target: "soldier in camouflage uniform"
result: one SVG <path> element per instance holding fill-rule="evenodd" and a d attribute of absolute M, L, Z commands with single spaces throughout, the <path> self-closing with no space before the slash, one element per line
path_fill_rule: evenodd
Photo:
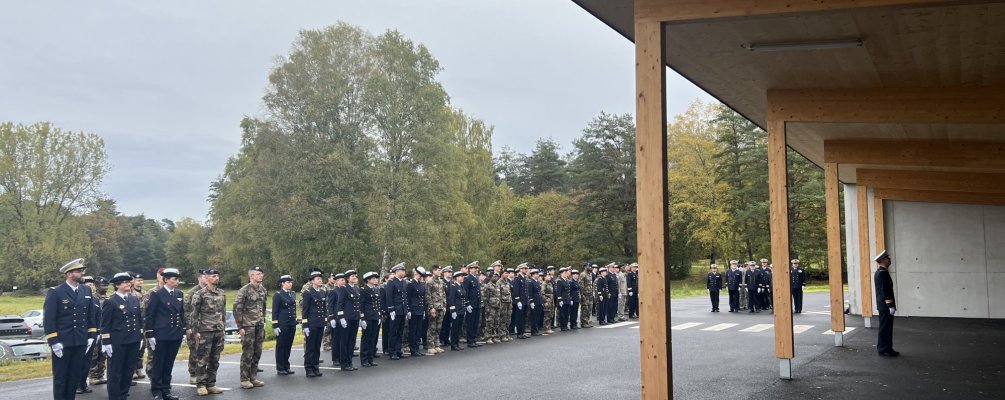
<path fill-rule="evenodd" d="M 490 335 L 487 331 L 489 330 L 489 324 L 487 320 L 491 311 L 488 310 L 486 296 L 490 295 L 491 289 L 487 286 L 491 285 L 490 275 L 482 274 L 479 278 L 481 284 L 480 293 L 483 303 L 480 312 L 479 328 L 477 341 L 492 344 L 488 339 Z"/>
<path fill-rule="evenodd" d="M 486 326 L 486 342 L 490 344 L 502 343 L 501 339 L 503 332 L 499 330 L 498 321 L 500 317 L 501 303 L 501 293 L 499 279 L 500 277 L 490 270 L 485 286 L 489 289 L 483 291 L 483 308 L 488 311 L 485 311 L 486 318 L 482 325 Z"/>
<path fill-rule="evenodd" d="M 266 383 L 256 378 L 263 345 L 265 338 L 265 313 L 267 297 L 267 292 L 262 283 L 264 279 L 264 274 L 260 267 L 255 266 L 248 269 L 249 282 L 237 292 L 233 305 L 233 312 L 241 336 L 242 352 L 240 366 L 240 384 L 242 388 L 247 389 L 264 386 Z"/>
<path fill-rule="evenodd" d="M 509 329 L 512 317 L 512 302 L 510 280 L 515 271 L 511 268 L 505 270 L 496 284 L 500 292 L 500 306 L 499 315 L 497 320 L 496 331 L 500 334 L 499 342 L 508 342 L 512 341 Z"/>
<path fill-rule="evenodd" d="M 543 314 L 543 334 L 549 335 L 554 333 L 552 329 L 555 319 L 554 287 L 553 282 L 553 266 L 549 266 L 550 270 L 544 275 L 542 292 L 544 297 Z"/>
<path fill-rule="evenodd" d="M 190 334 L 185 334 L 186 341 L 189 351 L 188 371 L 190 376 L 189 384 L 195 385 L 197 379 L 195 358 L 194 356 L 196 352 L 196 345 L 194 335 Z M 203 274 L 203 270 L 198 270 L 197 273 L 198 285 L 190 289 L 184 296 L 183 301 L 186 317 L 191 309 L 191 300 L 194 293 L 205 286 L 205 275 Z"/>
<path fill-rule="evenodd" d="M 579 278 L 580 292 L 580 315 L 579 319 L 581 328 L 589 328 L 593 327 L 591 320 L 591 315 L 594 303 L 595 289 L 595 285 L 590 273 L 584 272 Z M 575 318 L 574 314 L 572 317 Z"/>
<path fill-rule="evenodd" d="M 226 321 L 226 297 L 224 291 L 218 288 L 219 279 L 219 271 L 212 269 L 203 270 L 205 277 L 205 286 L 192 294 L 191 303 L 191 310 L 187 311 L 187 319 L 189 326 L 189 334 L 195 336 L 196 350 L 195 357 L 197 380 L 197 394 L 201 397 L 211 393 L 219 394 L 224 391 L 216 385 L 217 374 L 220 356 L 223 351 Z"/>
<path fill-rule="evenodd" d="M 432 265 L 431 270 L 432 276 L 426 282 L 426 302 L 429 308 L 427 335 L 427 340 L 429 349 L 429 353 L 437 354 L 445 351 L 440 347 L 439 336 L 446 306 L 445 289 L 445 284 L 440 274 L 440 265 Z"/>
<path fill-rule="evenodd" d="M 96 344 L 91 355 L 91 365 L 88 376 L 88 383 L 91 385 L 98 385 L 108 383 L 105 378 L 106 362 L 106 357 L 105 353 L 101 351 L 101 346 Z M 107 292 L 109 285 L 109 281 L 103 277 L 99 276 L 95 278 L 93 293 L 94 299 L 98 305 L 99 311 L 107 298 Z"/>

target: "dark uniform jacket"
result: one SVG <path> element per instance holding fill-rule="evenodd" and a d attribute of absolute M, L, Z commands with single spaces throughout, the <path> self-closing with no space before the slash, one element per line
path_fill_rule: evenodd
<path fill-rule="evenodd" d="M 763 271 L 759 268 L 752 269 L 748 269 L 747 274 L 747 288 L 752 291 L 757 292 L 757 289 L 763 287 L 761 284 L 761 276 Z"/>
<path fill-rule="evenodd" d="M 578 281 L 574 279 L 569 280 L 570 293 L 569 302 L 576 303 L 580 302 L 580 285 Z"/>
<path fill-rule="evenodd" d="M 477 308 L 481 307 L 481 283 L 477 276 L 469 275 L 464 278 L 463 283 L 468 304 L 472 307 Z"/>
<path fill-rule="evenodd" d="M 466 291 L 461 285 L 454 282 L 448 282 L 446 287 L 447 297 L 447 314 L 457 313 L 458 317 L 465 315 L 467 306 L 469 305 L 466 299 Z"/>
<path fill-rule="evenodd" d="M 139 297 L 126 294 L 125 299 L 117 293 L 113 293 L 105 302 L 101 313 L 102 317 L 101 339 L 103 344 L 120 345 L 138 343 L 143 339 L 143 317 Z"/>
<path fill-rule="evenodd" d="M 511 287 L 511 297 L 514 304 L 519 302 L 526 306 L 526 281 L 524 276 L 517 274 L 509 283 Z"/>
<path fill-rule="evenodd" d="M 64 283 L 49 290 L 44 301 L 43 309 L 44 313 L 43 318 L 45 337 L 50 345 L 60 343 L 64 346 L 87 346 L 87 339 L 97 338 L 98 325 L 96 305 L 90 288 L 83 284 L 79 284 L 76 293 L 68 284 Z"/>
<path fill-rule="evenodd" d="M 791 290 L 801 290 L 806 283 L 806 276 L 805 271 L 801 268 L 792 268 L 790 272 Z"/>
<path fill-rule="evenodd" d="M 767 293 L 771 290 L 772 286 L 772 272 L 766 269 L 762 269 L 759 278 L 759 285 L 765 288 Z"/>
<path fill-rule="evenodd" d="M 145 337 L 152 337 L 159 341 L 173 341 L 182 339 L 187 327 L 184 312 L 184 293 L 176 287 L 169 295 L 168 287 L 163 287 L 150 293 L 144 316 Z"/>
<path fill-rule="evenodd" d="M 382 291 L 379 286 L 370 287 L 366 286 L 361 289 L 361 297 L 360 318 L 364 320 L 374 321 L 380 319 L 381 312 L 382 308 L 381 303 L 381 295 Z"/>
<path fill-rule="evenodd" d="M 609 282 L 605 276 L 599 276 L 596 278 L 595 285 L 596 295 L 601 297 L 606 300 L 611 298 L 611 292 L 609 286 Z"/>
<path fill-rule="evenodd" d="M 337 320 L 342 317 L 337 316 L 339 297 L 344 295 L 345 286 L 340 287 L 335 285 L 331 290 L 327 290 L 325 294 L 326 308 L 326 313 L 328 321 Z"/>
<path fill-rule="evenodd" d="M 617 275 L 616 273 L 609 273 L 607 276 L 607 282 L 608 290 L 610 293 L 612 298 L 617 298 L 619 294 L 619 285 Z"/>
<path fill-rule="evenodd" d="M 739 290 L 741 277 L 742 275 L 740 269 L 734 270 L 730 269 L 726 274 L 726 286 L 728 290 L 733 291 Z"/>
<path fill-rule="evenodd" d="M 638 291 L 638 272 L 633 271 L 626 273 L 626 277 L 628 292 L 628 296 L 633 296 L 637 295 Z"/>
<path fill-rule="evenodd" d="M 408 311 L 412 313 L 414 317 L 415 315 L 424 316 L 427 308 L 426 303 L 426 292 L 427 288 L 426 283 L 420 280 L 414 280 L 408 283 L 407 289 Z"/>
<path fill-rule="evenodd" d="M 361 301 L 359 289 L 354 286 L 350 285 L 340 289 L 336 306 L 336 319 L 359 320 L 361 316 Z"/>
<path fill-rule="evenodd" d="M 273 295 L 272 308 L 272 323 L 273 327 L 292 327 L 298 325 L 296 306 L 296 299 L 293 291 L 280 290 Z"/>
<path fill-rule="evenodd" d="M 723 286 L 723 282 L 722 275 L 718 272 L 710 272 L 707 276 L 707 289 L 716 291 L 721 290 Z"/>
<path fill-rule="evenodd" d="M 385 308 L 387 313 L 396 312 L 397 317 L 402 317 L 405 312 L 407 301 L 406 297 L 405 282 L 402 280 L 395 277 L 388 281 L 385 287 L 385 295 L 384 299 L 385 303 Z"/>
<path fill-rule="evenodd" d="M 307 291 L 302 293 L 301 306 L 301 315 L 303 327 L 316 328 L 323 328 L 326 323 L 326 298 L 325 291 L 310 287 Z"/>
<path fill-rule="evenodd" d="M 535 307 L 543 306 L 544 300 L 542 293 L 542 283 L 536 280 L 532 280 L 527 282 L 528 292 L 528 304 L 535 304 Z"/>
<path fill-rule="evenodd" d="M 874 274 L 874 282 L 876 290 L 876 303 L 878 309 L 887 311 L 891 308 L 896 308 L 892 278 L 886 268 L 878 268 Z"/>
<path fill-rule="evenodd" d="M 568 304 L 572 298 L 571 293 L 570 281 L 563 278 L 559 278 L 556 282 L 554 291 L 555 303 L 564 302 L 564 304 Z"/>

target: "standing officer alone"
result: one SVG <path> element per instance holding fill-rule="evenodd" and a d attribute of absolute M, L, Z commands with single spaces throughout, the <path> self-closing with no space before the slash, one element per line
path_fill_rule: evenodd
<path fill-rule="evenodd" d="M 66 264 L 59 269 L 66 279 L 65 283 L 50 289 L 46 294 L 43 307 L 43 322 L 45 337 L 52 351 L 53 398 L 58 400 L 63 399 L 74 399 L 86 362 L 84 355 L 88 353 L 96 338 L 98 322 L 94 318 L 98 314 L 91 290 L 87 286 L 82 284 L 85 267 L 83 259 L 77 259 Z"/>
<path fill-rule="evenodd" d="M 728 291 L 730 312 L 733 313 L 739 311 L 739 294 L 741 274 L 737 267 L 737 260 L 732 260 L 730 263 L 730 269 L 726 274 L 726 286 Z"/>
<path fill-rule="evenodd" d="M 293 280 L 290 275 L 282 275 L 279 279 L 280 290 L 273 295 L 272 304 L 272 326 L 277 339 L 275 355 L 276 361 L 277 375 L 290 375 L 294 373 L 290 368 L 289 361 L 297 323 L 296 296 L 292 290 Z"/>
<path fill-rule="evenodd" d="M 194 336 L 196 351 L 197 395 L 202 396 L 209 394 L 219 394 L 224 392 L 216 384 L 219 361 L 224 345 L 226 314 L 226 297 L 224 291 L 217 287 L 220 279 L 218 269 L 208 269 L 203 271 L 205 278 L 205 286 L 194 293 L 191 300 L 191 310 L 187 313 L 189 334 Z"/>
<path fill-rule="evenodd" d="M 375 272 L 366 272 L 363 277 L 365 284 L 361 292 L 361 301 L 360 326 L 363 330 L 360 348 L 361 367 L 369 367 L 378 366 L 373 361 L 376 355 L 376 350 L 379 331 L 381 324 L 381 290 L 378 284 L 379 278 L 379 273 Z"/>
<path fill-rule="evenodd" d="M 719 312 L 719 303 L 720 291 L 723 286 L 723 279 L 717 268 L 717 264 L 712 264 L 710 267 L 711 270 L 707 276 L 707 288 L 709 291 L 712 308 L 712 312 Z"/>
<path fill-rule="evenodd" d="M 108 400 L 127 399 L 135 366 L 139 357 L 140 345 L 142 338 L 143 316 L 139 298 L 130 294 L 133 280 L 129 273 L 118 273 L 110 280 L 116 291 L 104 304 L 101 314 L 102 318 L 101 326 L 102 348 L 109 360 L 107 390 Z"/>
<path fill-rule="evenodd" d="M 303 330 L 305 338 L 304 349 L 304 368 L 308 378 L 322 376 L 319 367 L 321 346 L 326 322 L 326 292 L 321 288 L 322 282 L 322 273 L 318 271 L 311 272 L 310 287 L 302 293 L 301 306 L 301 314 Z"/>
<path fill-rule="evenodd" d="M 153 354 L 151 360 L 152 365 L 149 375 L 151 386 L 151 392 L 154 399 L 175 400 L 179 398 L 171 394 L 171 382 L 174 363 L 186 329 L 184 302 L 184 295 L 178 288 L 180 275 L 178 270 L 174 268 L 167 268 L 162 271 L 164 285 L 159 289 L 150 292 L 144 319 L 144 331 L 149 347 Z"/>
<path fill-rule="evenodd" d="M 242 351 L 240 367 L 240 384 L 243 389 L 250 389 L 254 387 L 261 387 L 266 384 L 257 378 L 257 373 L 265 337 L 265 313 L 267 297 L 267 292 L 263 284 L 264 274 L 260 267 L 254 266 L 248 269 L 249 283 L 238 290 L 233 305 L 233 311 L 241 337 Z"/>
<path fill-rule="evenodd" d="M 794 313 L 802 313 L 803 295 L 803 290 L 806 284 L 806 276 L 805 272 L 802 268 L 798 259 L 792 259 L 791 264 L 790 277 L 791 283 L 790 287 L 793 299 L 794 309 Z"/>
<path fill-rule="evenodd" d="M 894 318 L 896 311 L 893 283 L 888 269 L 893 261 L 885 249 L 873 259 L 879 265 L 874 275 L 874 282 L 876 289 L 876 302 L 879 313 L 879 325 L 877 345 L 877 350 L 880 356 L 895 357 L 899 355 L 899 352 L 895 351 L 892 344 Z"/>

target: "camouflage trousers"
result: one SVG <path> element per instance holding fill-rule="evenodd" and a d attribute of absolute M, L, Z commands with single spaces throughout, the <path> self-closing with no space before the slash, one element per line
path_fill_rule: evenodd
<path fill-rule="evenodd" d="M 210 387 L 215 386 L 219 367 L 220 356 L 223 350 L 225 333 L 222 331 L 212 331 L 208 332 L 201 332 L 201 337 L 197 342 L 196 346 L 195 359 L 197 386 Z M 190 361 L 192 356 L 190 353 Z"/>
<path fill-rule="evenodd" d="M 498 318 L 496 321 L 496 330 L 498 337 L 510 337 L 509 328 L 512 317 L 512 310 L 513 306 L 511 302 L 504 302 L 500 304 Z"/>
<path fill-rule="evenodd" d="M 197 377 L 196 368 L 196 357 L 195 357 L 197 350 L 196 344 L 194 338 L 194 334 L 190 335 L 186 335 L 185 340 L 189 350 L 188 370 L 190 377 Z"/>
<path fill-rule="evenodd" d="M 622 319 L 626 318 L 626 313 L 627 295 L 623 294 L 620 294 L 617 301 L 618 305 L 617 315 L 618 319 Z"/>
<path fill-rule="evenodd" d="M 333 333 L 331 330 L 330 325 L 326 323 L 324 329 L 322 340 L 322 347 L 324 351 L 331 351 L 331 344 Z"/>
<path fill-rule="evenodd" d="M 555 318 L 555 308 L 553 302 L 546 302 L 543 308 L 543 326 L 542 326 L 544 330 L 550 330 L 554 324 Z"/>
<path fill-rule="evenodd" d="M 243 382 L 257 379 L 257 372 L 262 353 L 262 348 L 265 338 L 264 325 L 243 327 L 244 333 L 241 337 L 242 351 L 240 366 L 240 380 Z"/>
<path fill-rule="evenodd" d="M 591 325 L 591 315 L 594 303 L 594 300 L 592 296 L 581 296 L 580 310 L 580 314 L 579 319 L 581 327 Z"/>
<path fill-rule="evenodd" d="M 498 330 L 499 306 L 483 306 L 482 308 L 483 314 L 481 323 L 483 330 L 480 336 L 486 339 L 499 338 L 500 334 Z"/>
<path fill-rule="evenodd" d="M 135 368 L 137 372 L 142 370 L 148 375 L 152 367 L 151 361 L 153 356 L 152 351 L 149 351 L 149 345 L 146 339 L 140 341 L 141 344 L 138 355 L 136 366 Z M 147 363 L 145 368 L 144 365 L 144 354 L 146 354 Z"/>
<path fill-rule="evenodd" d="M 104 352 L 102 352 L 100 346 L 96 343 L 91 350 L 92 352 L 90 359 L 90 366 L 88 377 L 92 379 L 99 380 L 104 379 L 106 368 L 106 356 Z"/>
<path fill-rule="evenodd" d="M 429 314 L 428 319 L 427 340 L 429 348 L 435 348 L 441 345 L 439 342 L 440 328 L 442 327 L 445 310 L 443 309 L 437 309 L 435 315 Z"/>

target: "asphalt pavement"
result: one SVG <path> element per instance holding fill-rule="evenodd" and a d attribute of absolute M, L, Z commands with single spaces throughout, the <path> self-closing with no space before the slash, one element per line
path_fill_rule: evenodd
<path fill-rule="evenodd" d="M 295 345 L 291 361 L 297 374 L 290 376 L 275 375 L 274 351 L 266 351 L 262 356 L 260 378 L 266 382 L 266 387 L 245 390 L 239 387 L 239 355 L 223 356 L 217 385 L 228 390 L 223 394 L 206 397 L 261 399 L 315 398 L 326 395 L 390 399 L 502 399 L 525 398 L 572 399 L 636 399 L 640 397 L 639 332 L 637 320 L 545 336 L 430 356 L 392 361 L 385 357 L 377 360 L 378 366 L 345 373 L 331 366 L 330 355 L 323 357 L 323 377 L 307 379 L 302 368 L 302 347 Z M 728 313 L 727 298 L 723 296 L 720 313 L 710 313 L 709 299 L 701 297 L 673 300 L 671 317 L 675 399 L 747 398 L 778 382 L 778 362 L 774 355 L 773 318 L 771 313 Z M 804 313 L 796 315 L 794 374 L 798 377 L 801 366 L 833 347 L 833 335 L 829 333 L 828 296 L 825 292 L 805 295 Z M 0 398 L 51 398 L 51 378 L 0 383 Z M 187 399 L 196 398 L 195 388 L 188 385 L 187 362 L 179 359 L 174 370 L 174 393 Z M 144 381 L 131 389 L 132 398 L 149 399 L 149 385 Z M 104 385 L 94 387 L 95 393 L 78 396 L 82 399 L 105 399 Z M 861 320 L 850 316 L 848 323 L 852 329 Z M 846 333 L 846 339 L 861 332 L 859 328 Z"/>

